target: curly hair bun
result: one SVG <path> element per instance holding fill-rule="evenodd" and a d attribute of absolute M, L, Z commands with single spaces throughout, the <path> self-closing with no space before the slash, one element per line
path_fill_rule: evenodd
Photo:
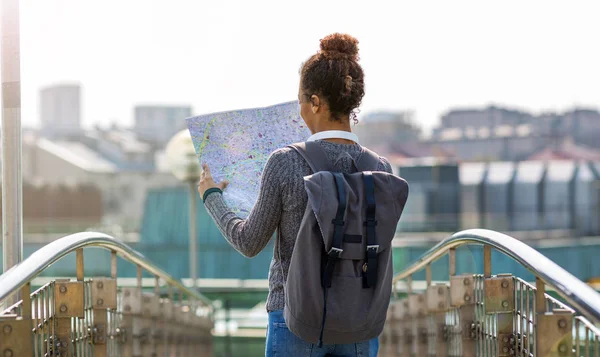
<path fill-rule="evenodd" d="M 328 59 L 345 59 L 353 61 L 357 61 L 359 59 L 358 52 L 358 40 L 355 38 L 347 34 L 334 33 L 320 40 L 320 44 L 321 54 Z"/>

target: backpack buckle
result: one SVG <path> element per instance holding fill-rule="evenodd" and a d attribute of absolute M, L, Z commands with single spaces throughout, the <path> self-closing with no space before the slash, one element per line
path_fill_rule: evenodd
<path fill-rule="evenodd" d="M 373 252 L 377 253 L 379 249 L 379 245 L 367 245 L 367 251 L 375 251 Z"/>
<path fill-rule="evenodd" d="M 343 251 L 343 249 L 337 248 L 336 247 L 332 247 L 328 253 L 328 256 L 332 257 L 339 258 L 339 257 Z"/>

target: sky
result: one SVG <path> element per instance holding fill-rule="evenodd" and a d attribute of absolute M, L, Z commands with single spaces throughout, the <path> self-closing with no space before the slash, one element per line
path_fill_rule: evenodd
<path fill-rule="evenodd" d="M 358 38 L 362 65 L 366 74 L 366 93 L 361 110 L 363 114 L 375 110 L 410 110 L 415 112 L 415 121 L 427 129 L 437 124 L 441 115 L 450 108 L 481 107 L 492 104 L 535 112 L 570 109 L 576 106 L 600 108 L 600 20 L 600 1 L 449 1 L 305 0 L 301 1 L 107 0 L 21 0 L 21 43 L 22 123 L 34 127 L 39 121 L 39 89 L 56 83 L 75 82 L 82 84 L 82 118 L 84 125 L 117 123 L 126 127 L 133 123 L 133 106 L 139 104 L 191 104 L 195 114 L 268 105 L 297 99 L 298 71 L 302 62 L 318 50 L 319 39 L 332 32 L 346 32 Z"/>

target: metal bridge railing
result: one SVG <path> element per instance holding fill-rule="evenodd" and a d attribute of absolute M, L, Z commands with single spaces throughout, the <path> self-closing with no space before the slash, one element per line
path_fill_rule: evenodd
<path fill-rule="evenodd" d="M 529 356 L 533 357 L 560 356 L 600 357 L 600 329 L 596 326 L 600 321 L 600 295 L 588 285 L 582 282 L 534 249 L 515 239 L 497 232 L 477 229 L 459 232 L 435 246 L 394 279 L 395 297 L 388 310 L 388 318 L 381 340 L 380 356 L 431 356 L 444 357 L 465 356 Z M 475 244 L 484 246 L 483 260 L 484 274 L 456 274 L 456 247 Z M 492 248 L 512 258 L 529 270 L 536 278 L 535 284 L 531 284 L 510 274 L 491 274 Z M 447 282 L 432 284 L 431 264 L 445 255 L 449 256 L 449 274 Z M 423 291 L 412 290 L 413 275 L 424 269 L 427 283 Z M 406 283 L 408 295 L 404 298 L 398 298 L 397 286 Z M 546 286 L 550 287 L 560 296 L 560 301 L 546 293 Z"/>
<path fill-rule="evenodd" d="M 0 313 L 0 356 L 6 357 L 37 356 L 201 356 L 212 356 L 213 307 L 206 297 L 186 287 L 180 282 L 152 264 L 140 254 L 121 242 L 101 233 L 86 232 L 68 236 L 55 241 L 38 250 L 25 260 L 0 276 L 0 302 L 13 304 Z M 31 293 L 31 281 L 52 264 L 73 251 L 76 255 L 76 280 L 57 280 L 49 282 Z M 111 251 L 111 277 L 84 277 L 83 248 L 98 247 Z M 137 287 L 117 287 L 117 260 L 118 256 L 137 266 Z M 154 277 L 154 288 L 149 290 L 142 289 L 142 275 L 144 271 Z"/>

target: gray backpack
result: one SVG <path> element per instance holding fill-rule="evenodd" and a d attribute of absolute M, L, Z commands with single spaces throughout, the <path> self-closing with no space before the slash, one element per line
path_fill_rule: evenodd
<path fill-rule="evenodd" d="M 289 330 L 306 342 L 322 344 L 342 344 L 362 342 L 377 337 L 383 330 L 392 289 L 393 268 L 391 243 L 408 196 L 408 183 L 401 178 L 385 172 L 376 172 L 380 156 L 364 148 L 355 165 L 357 172 L 349 174 L 330 171 L 329 163 L 319 144 L 314 141 L 290 145 L 309 163 L 314 174 L 304 178 L 308 202 L 291 258 L 285 289 L 285 302 L 284 317 Z"/>

